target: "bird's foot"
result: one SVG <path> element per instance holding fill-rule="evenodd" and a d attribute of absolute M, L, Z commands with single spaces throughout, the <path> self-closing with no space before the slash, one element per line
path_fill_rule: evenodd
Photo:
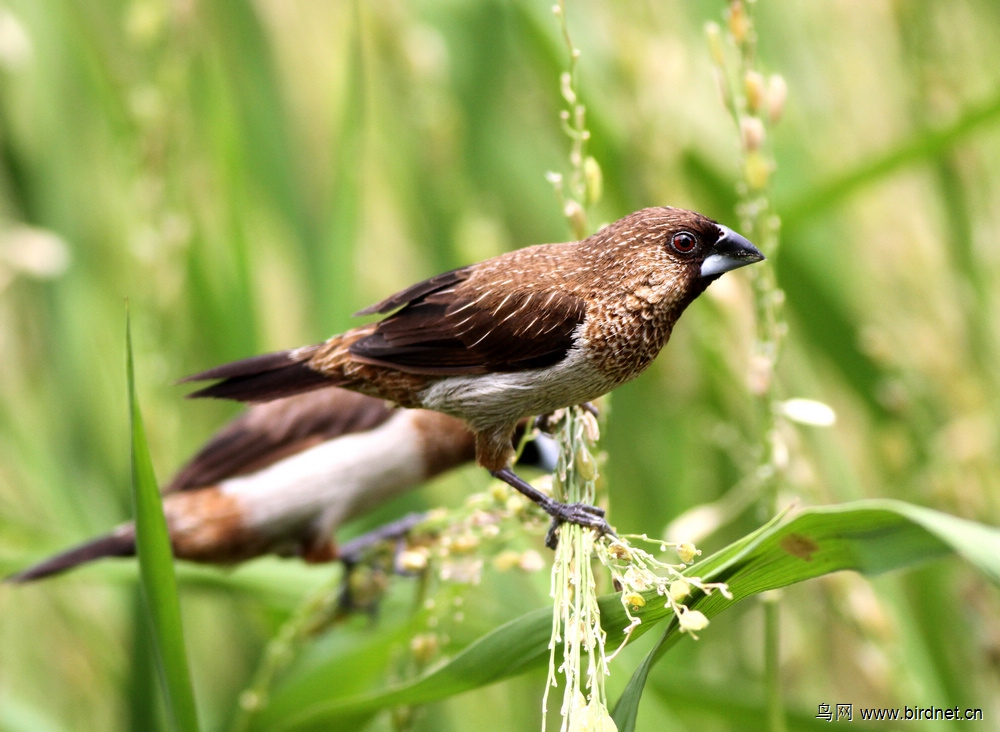
<path fill-rule="evenodd" d="M 373 615 L 377 612 L 378 604 L 388 585 L 389 574 L 409 574 L 401 568 L 399 559 L 405 547 L 405 538 L 407 533 L 426 519 L 427 513 L 412 513 L 359 536 L 343 545 L 337 557 L 344 564 L 344 576 L 337 605 L 340 613 L 344 615 L 361 611 Z M 375 548 L 391 542 L 391 549 L 375 553 Z"/>
<path fill-rule="evenodd" d="M 394 542 L 394 556 L 398 555 L 402 548 L 402 540 L 409 531 L 426 519 L 427 513 L 411 513 L 395 521 L 382 525 L 343 544 L 337 557 L 348 567 L 354 566 L 362 561 L 366 553 L 374 546 L 390 541 Z"/>
<path fill-rule="evenodd" d="M 604 517 L 605 511 L 598 507 L 582 503 L 567 504 L 554 500 L 529 484 L 508 468 L 495 471 L 490 471 L 493 476 L 505 482 L 537 504 L 552 517 L 553 521 L 547 534 L 545 542 L 548 547 L 554 549 L 557 544 L 557 530 L 561 524 L 568 522 L 596 530 L 601 535 L 617 536 Z"/>
<path fill-rule="evenodd" d="M 599 507 L 583 503 L 574 503 L 570 504 L 553 501 L 551 508 L 543 507 L 553 517 L 545 539 L 545 545 L 551 549 L 556 549 L 558 542 L 557 530 L 565 523 L 570 523 L 593 529 L 600 535 L 616 536 L 615 532 L 605 519 L 605 511 Z"/>

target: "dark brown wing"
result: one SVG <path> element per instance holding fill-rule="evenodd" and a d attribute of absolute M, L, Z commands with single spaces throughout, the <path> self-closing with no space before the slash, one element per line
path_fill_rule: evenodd
<path fill-rule="evenodd" d="M 375 304 L 355 313 L 355 317 L 374 314 L 386 314 L 404 305 L 415 302 L 428 295 L 456 285 L 467 279 L 473 268 L 465 267 L 440 274 L 409 287 Z"/>
<path fill-rule="evenodd" d="M 225 479 L 254 472 L 329 439 L 374 428 L 388 420 L 393 411 L 384 401 L 336 388 L 327 389 L 253 406 L 214 435 L 209 441 L 179 472 L 164 492 L 189 490 L 213 484 Z"/>
<path fill-rule="evenodd" d="M 549 366 L 562 360 L 573 345 L 575 330 L 586 316 L 586 303 L 578 297 L 555 287 L 512 289 L 509 280 L 494 288 L 487 283 L 474 286 L 467 280 L 468 271 L 457 271 L 417 285 L 375 306 L 378 311 L 403 306 L 399 311 L 377 324 L 374 332 L 351 345 L 349 351 L 354 358 L 367 363 L 389 366 L 407 373 L 434 375 L 476 374 L 513 371 Z"/>

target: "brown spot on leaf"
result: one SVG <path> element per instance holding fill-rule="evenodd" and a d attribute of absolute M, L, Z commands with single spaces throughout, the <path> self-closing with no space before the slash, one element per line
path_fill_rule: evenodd
<path fill-rule="evenodd" d="M 819 550 L 819 546 L 812 538 L 802 535 L 793 533 L 781 538 L 780 547 L 790 554 L 806 561 L 812 561 L 812 555 Z"/>

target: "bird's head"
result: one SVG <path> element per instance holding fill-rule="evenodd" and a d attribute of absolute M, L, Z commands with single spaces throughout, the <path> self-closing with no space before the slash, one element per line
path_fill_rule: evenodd
<path fill-rule="evenodd" d="M 607 273 L 609 278 L 618 280 L 616 290 L 638 300 L 639 305 L 680 311 L 713 281 L 726 272 L 765 259 L 759 250 L 747 239 L 730 229 L 696 212 L 670 207 L 642 209 L 604 228 L 584 244 L 590 244 L 596 269 Z"/>

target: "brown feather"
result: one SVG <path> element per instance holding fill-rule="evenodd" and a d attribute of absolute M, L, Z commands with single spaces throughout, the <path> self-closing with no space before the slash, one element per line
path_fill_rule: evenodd
<path fill-rule="evenodd" d="M 573 345 L 575 331 L 586 316 L 586 304 L 581 298 L 563 291 L 554 283 L 545 288 L 485 289 L 467 280 L 455 286 L 414 297 L 398 312 L 377 324 L 374 333 L 353 343 L 348 350 L 360 362 L 391 367 L 407 373 L 435 375 L 480 374 L 547 367 L 561 361 Z"/>
<path fill-rule="evenodd" d="M 20 572 L 4 578 L 2 582 L 15 583 L 24 583 L 44 578 L 67 571 L 81 564 L 105 557 L 126 557 L 135 555 L 135 542 L 134 531 L 128 526 L 114 533 L 99 537 L 62 552 Z"/>
<path fill-rule="evenodd" d="M 374 428 L 388 420 L 393 410 L 385 401 L 337 388 L 332 388 L 252 406 L 222 429 L 179 471 L 164 492 L 184 491 L 211 485 L 232 477 L 250 474 L 329 439 Z"/>
<path fill-rule="evenodd" d="M 411 286 L 373 305 L 356 312 L 355 317 L 376 314 L 385 314 L 410 303 L 415 302 L 433 293 L 459 283 L 467 279 L 472 270 L 472 267 L 463 267 L 440 274 Z"/>
<path fill-rule="evenodd" d="M 218 383 L 188 394 L 187 398 L 201 398 L 206 397 L 237 400 L 247 402 L 264 402 L 300 394 L 325 387 L 338 385 L 335 380 L 310 368 L 307 361 L 324 345 L 320 344 L 292 350 L 261 355 L 226 364 L 182 379 L 180 383 L 216 379 L 224 379 Z"/>
<path fill-rule="evenodd" d="M 400 406 L 432 409 L 465 420 L 476 436 L 477 462 L 497 472 L 511 458 L 510 437 L 519 419 L 594 399 L 639 375 L 664 347 L 680 314 L 715 278 L 728 271 L 764 258 L 744 237 L 694 212 L 661 206 L 634 212 L 581 241 L 527 247 L 418 283 L 360 312 L 389 314 L 383 321 L 349 331 L 311 348 L 308 362 L 288 373 L 289 366 L 252 363 L 254 374 L 243 369 L 206 372 L 226 380 L 193 396 L 222 396 L 240 399 L 267 399 L 333 384 L 396 402 Z"/>
<path fill-rule="evenodd" d="M 281 369 L 299 362 L 307 360 L 319 346 L 313 346 L 285 351 L 274 352 L 259 355 L 224 364 L 180 379 L 177 383 L 182 383 L 240 377 Z"/>

